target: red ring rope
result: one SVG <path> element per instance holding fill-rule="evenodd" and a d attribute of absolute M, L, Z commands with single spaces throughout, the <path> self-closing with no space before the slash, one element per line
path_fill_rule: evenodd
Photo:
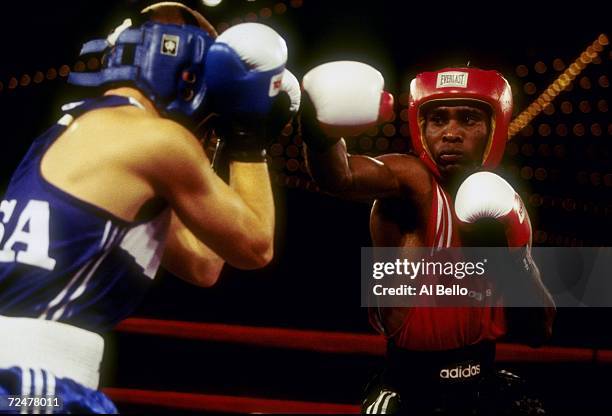
<path fill-rule="evenodd" d="M 295 413 L 318 414 L 357 414 L 360 410 L 359 405 L 279 400 L 245 397 L 215 395 L 159 391 L 113 388 L 102 389 L 113 401 L 124 404 L 143 405 L 167 408 L 222 413 Z"/>
<path fill-rule="evenodd" d="M 147 319 L 141 318 L 130 318 L 120 323 L 115 330 L 122 332 L 152 335 L 217 342 L 228 342 L 263 347 L 291 349 L 330 353 L 384 356 L 386 344 L 382 336 L 365 334 L 259 327 Z M 497 362 L 539 362 L 544 363 L 567 362 L 577 362 L 612 363 L 612 351 L 586 348 L 574 348 L 549 346 L 536 349 L 517 344 L 497 343 Z"/>
<path fill-rule="evenodd" d="M 382 336 L 366 334 L 244 326 L 135 318 L 131 318 L 120 323 L 115 330 L 119 332 L 152 335 L 217 342 L 228 342 L 263 347 L 292 349 L 327 353 L 358 354 L 381 356 L 385 354 L 385 340 Z M 342 404 L 280 400 L 265 398 L 241 397 L 192 393 L 113 388 L 105 388 L 104 392 L 115 401 L 124 405 L 152 406 L 164 408 L 212 412 L 237 413 L 298 413 L 321 414 L 358 414 L 361 407 L 357 404 Z M 517 344 L 497 343 L 497 362 L 528 362 L 551 363 L 565 362 L 602 363 L 612 363 L 612 351 L 583 348 L 547 347 L 536 349 Z"/>

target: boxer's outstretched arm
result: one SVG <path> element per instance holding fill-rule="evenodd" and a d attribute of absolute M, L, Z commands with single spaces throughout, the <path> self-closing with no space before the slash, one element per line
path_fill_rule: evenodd
<path fill-rule="evenodd" d="M 323 191 L 348 199 L 359 200 L 370 200 L 380 198 L 406 198 L 416 192 L 423 192 L 430 188 L 431 181 L 429 171 L 413 156 L 401 154 L 389 154 L 375 158 L 359 155 L 351 155 L 347 153 L 345 141 L 341 139 L 324 151 L 316 151 L 306 146 L 306 159 L 308 168 L 311 175 Z"/>
<path fill-rule="evenodd" d="M 368 200 L 379 198 L 406 198 L 410 192 L 421 188 L 422 184 L 430 186 L 429 174 L 416 158 L 405 155 L 387 155 L 376 159 L 364 156 L 355 156 L 347 154 L 346 145 L 342 137 L 352 137 L 364 132 L 368 127 L 387 119 L 392 110 L 393 99 L 391 95 L 384 90 L 384 79 L 378 71 L 362 62 L 328 62 L 314 68 L 304 76 L 300 125 L 302 137 L 306 145 L 306 159 L 312 177 L 324 191 L 349 199 Z"/>

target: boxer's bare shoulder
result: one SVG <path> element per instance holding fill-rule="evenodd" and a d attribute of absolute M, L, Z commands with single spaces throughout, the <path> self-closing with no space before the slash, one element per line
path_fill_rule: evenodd
<path fill-rule="evenodd" d="M 433 176 L 424 164 L 414 155 L 408 154 L 392 153 L 394 154 L 387 154 L 377 157 L 376 160 L 385 164 L 395 175 L 401 188 L 407 192 L 419 195 L 430 195 L 432 188 L 432 180 Z"/>

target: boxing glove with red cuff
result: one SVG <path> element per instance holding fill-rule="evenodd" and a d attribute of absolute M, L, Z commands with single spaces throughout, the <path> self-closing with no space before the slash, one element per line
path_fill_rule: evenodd
<path fill-rule="evenodd" d="M 472 224 L 481 219 L 492 219 L 503 224 L 508 247 L 531 247 L 532 239 L 532 231 L 529 217 L 522 200 L 507 181 L 492 172 L 478 172 L 468 177 L 459 188 L 455 200 L 455 210 L 458 220 L 465 224 Z"/>
<path fill-rule="evenodd" d="M 369 128 L 381 122 L 389 120 L 393 114 L 393 96 L 384 90 L 384 79 L 380 72 L 367 64 L 351 61 L 338 61 L 320 65 L 309 71 L 304 77 L 302 83 L 303 92 L 302 109 L 300 120 L 303 139 L 312 150 L 322 151 L 334 145 L 340 138 L 359 135 Z"/>

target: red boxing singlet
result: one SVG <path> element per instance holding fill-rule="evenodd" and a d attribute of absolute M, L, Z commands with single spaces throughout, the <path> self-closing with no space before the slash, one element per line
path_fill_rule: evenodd
<path fill-rule="evenodd" d="M 398 330 L 388 336 L 393 339 L 397 347 L 412 350 L 425 350 L 429 351 L 454 349 L 463 347 L 487 340 L 495 340 L 506 334 L 506 327 L 503 307 L 413 307 L 408 309 L 402 325 Z M 433 178 L 432 180 L 433 194 L 430 220 L 427 229 L 427 246 L 435 248 L 462 247 L 457 227 L 458 221 L 455 215 L 451 198 Z M 374 318 L 375 327 L 377 322 Z"/>

